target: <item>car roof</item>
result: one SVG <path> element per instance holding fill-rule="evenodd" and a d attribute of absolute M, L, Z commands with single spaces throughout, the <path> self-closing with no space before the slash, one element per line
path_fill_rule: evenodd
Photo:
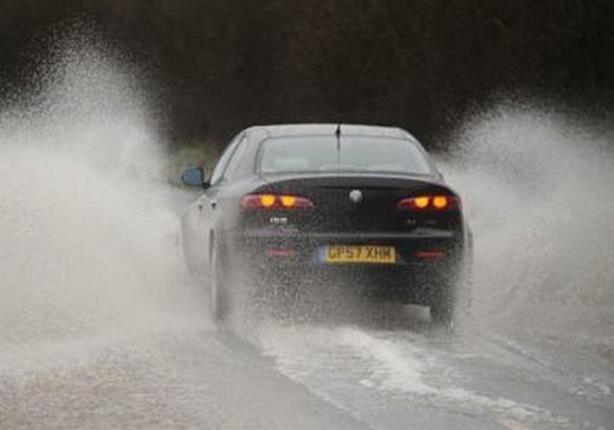
<path fill-rule="evenodd" d="M 303 135 L 333 135 L 340 125 L 342 135 L 355 135 L 375 137 L 399 138 L 417 141 L 409 132 L 397 127 L 389 127 L 368 125 L 348 124 L 318 123 L 310 124 L 285 124 L 254 126 L 249 128 L 245 131 L 250 134 L 258 134 L 263 133 L 270 137 L 298 136 Z"/>

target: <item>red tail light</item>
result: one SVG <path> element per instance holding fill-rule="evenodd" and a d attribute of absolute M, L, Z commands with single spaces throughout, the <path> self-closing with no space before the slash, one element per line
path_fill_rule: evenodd
<path fill-rule="evenodd" d="M 460 199 L 454 196 L 446 195 L 424 195 L 422 196 L 416 196 L 400 200 L 397 205 L 397 209 L 401 211 L 412 211 L 416 212 L 423 211 L 445 211 L 455 209 L 460 206 Z"/>
<path fill-rule="evenodd" d="M 416 257 L 422 259 L 440 259 L 446 257 L 446 253 L 444 251 L 436 250 L 422 250 L 424 251 L 420 251 L 415 254 Z"/>
<path fill-rule="evenodd" d="M 241 208 L 248 210 L 259 210 L 282 209 L 288 210 L 301 209 L 306 209 L 314 207 L 313 202 L 309 199 L 304 197 L 293 195 L 263 194 L 251 194 L 244 196 L 241 202 Z"/>

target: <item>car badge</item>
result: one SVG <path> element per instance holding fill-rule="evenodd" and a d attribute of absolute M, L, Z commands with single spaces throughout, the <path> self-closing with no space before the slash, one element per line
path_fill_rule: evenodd
<path fill-rule="evenodd" d="M 349 194 L 349 198 L 352 203 L 355 204 L 360 204 L 363 200 L 363 193 L 359 190 L 352 190 Z"/>
<path fill-rule="evenodd" d="M 280 226 L 286 226 L 288 223 L 288 218 L 286 217 L 271 217 L 269 220 L 269 221 L 271 225 Z"/>

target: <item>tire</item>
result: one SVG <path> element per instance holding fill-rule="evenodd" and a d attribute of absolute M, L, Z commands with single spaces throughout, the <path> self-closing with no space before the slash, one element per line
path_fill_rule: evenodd
<path fill-rule="evenodd" d="M 218 247 L 214 247 L 214 251 L 212 252 L 211 263 L 210 296 L 210 306 L 211 318 L 216 322 L 224 322 L 229 318 L 230 312 L 230 298 L 228 280 L 228 274 L 226 270 L 226 264 L 224 263 L 222 251 Z"/>
<path fill-rule="evenodd" d="M 444 279 L 440 280 L 437 290 L 437 292 L 432 298 L 430 305 L 430 314 L 432 324 L 444 327 L 451 327 L 454 325 L 456 306 L 456 279 Z"/>
<path fill-rule="evenodd" d="M 437 326 L 452 327 L 454 324 L 454 318 L 455 308 L 453 300 L 446 297 L 442 297 L 432 303 L 431 302 L 430 310 L 431 322 Z"/>
<path fill-rule="evenodd" d="M 191 247 L 189 243 L 188 234 L 186 231 L 186 222 L 182 218 L 181 227 L 181 246 L 184 258 L 184 261 L 190 273 L 193 277 L 197 277 L 198 271 L 197 273 L 196 266 L 193 260 Z"/>

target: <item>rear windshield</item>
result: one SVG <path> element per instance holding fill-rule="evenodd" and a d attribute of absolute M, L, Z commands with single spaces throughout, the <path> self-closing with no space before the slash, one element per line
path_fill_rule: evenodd
<path fill-rule="evenodd" d="M 424 175 L 431 174 L 431 169 L 421 149 L 412 141 L 399 139 L 345 135 L 341 137 L 339 146 L 335 136 L 308 136 L 273 138 L 263 141 L 260 158 L 260 172 L 265 173 L 326 172 L 351 171 L 360 172 L 385 172 Z"/>

